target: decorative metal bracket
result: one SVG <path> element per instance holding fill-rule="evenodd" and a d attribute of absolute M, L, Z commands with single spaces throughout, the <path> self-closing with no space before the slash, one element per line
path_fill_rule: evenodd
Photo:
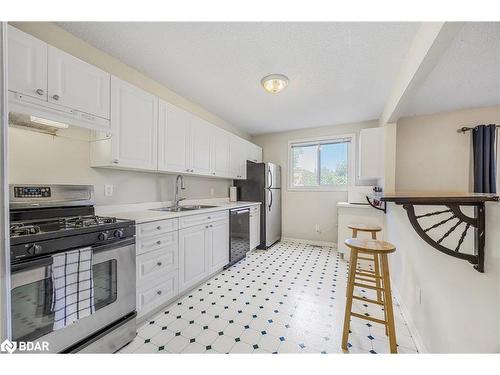
<path fill-rule="evenodd" d="M 499 197 L 495 195 L 477 194 L 464 195 L 436 196 L 406 196 L 398 195 L 381 197 L 381 201 L 388 202 L 392 202 L 403 206 L 407 213 L 410 223 L 419 236 L 428 244 L 443 253 L 450 256 L 470 262 L 478 272 L 484 273 L 485 222 L 485 201 L 498 201 Z M 461 226 L 464 228 L 454 248 L 446 247 L 441 242 Z M 470 228 L 472 229 L 474 237 L 474 250 L 467 252 L 460 251 L 462 245 Z M 415 214 L 415 206 L 445 206 L 447 209 L 434 211 L 419 215 Z M 446 224 L 452 224 L 447 231 L 437 239 L 432 238 L 430 234 L 433 230 Z M 422 223 L 418 220 L 431 217 L 439 217 L 443 219 L 434 224 L 423 228 Z M 463 213 L 461 206 L 465 206 L 474 207 L 474 217 L 469 217 Z"/>
<path fill-rule="evenodd" d="M 386 202 L 380 200 L 376 198 L 372 198 L 372 199 L 368 196 L 366 196 L 366 199 L 369 204 L 369 205 L 378 210 L 382 210 L 385 214 L 387 209 L 386 206 Z"/>

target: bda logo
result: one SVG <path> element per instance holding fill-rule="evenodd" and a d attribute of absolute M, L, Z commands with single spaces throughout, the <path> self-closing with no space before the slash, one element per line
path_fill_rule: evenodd
<path fill-rule="evenodd" d="M 1 344 L 0 345 L 0 351 L 5 352 L 7 352 L 11 354 L 17 349 L 17 343 L 15 342 L 11 342 L 11 341 L 7 339 Z"/>

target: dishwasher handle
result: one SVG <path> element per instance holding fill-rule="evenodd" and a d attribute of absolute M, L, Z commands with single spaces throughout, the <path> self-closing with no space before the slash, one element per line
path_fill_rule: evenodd
<path fill-rule="evenodd" d="M 231 210 L 231 215 L 236 215 L 247 214 L 245 213 L 249 214 L 250 213 L 250 209 L 248 208 L 244 208 L 246 209 L 242 209 L 238 210 L 238 209 Z"/>

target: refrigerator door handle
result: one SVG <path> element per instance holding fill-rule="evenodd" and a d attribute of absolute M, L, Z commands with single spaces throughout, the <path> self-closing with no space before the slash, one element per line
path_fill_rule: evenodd
<path fill-rule="evenodd" d="M 272 191 L 273 190 L 269 189 L 270 197 L 270 201 L 268 206 L 268 210 L 271 211 L 271 209 L 273 202 L 273 196 Z"/>
<path fill-rule="evenodd" d="M 268 188 L 272 188 L 272 184 L 273 178 L 272 174 L 271 169 L 272 168 L 268 167 L 269 184 Z"/>

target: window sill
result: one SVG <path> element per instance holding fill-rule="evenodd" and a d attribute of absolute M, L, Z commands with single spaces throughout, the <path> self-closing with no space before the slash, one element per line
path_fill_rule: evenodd
<path fill-rule="evenodd" d="M 334 187 L 316 188 L 310 187 L 312 188 L 295 188 L 289 187 L 288 186 L 287 191 L 296 192 L 348 192 L 348 187 Z"/>

